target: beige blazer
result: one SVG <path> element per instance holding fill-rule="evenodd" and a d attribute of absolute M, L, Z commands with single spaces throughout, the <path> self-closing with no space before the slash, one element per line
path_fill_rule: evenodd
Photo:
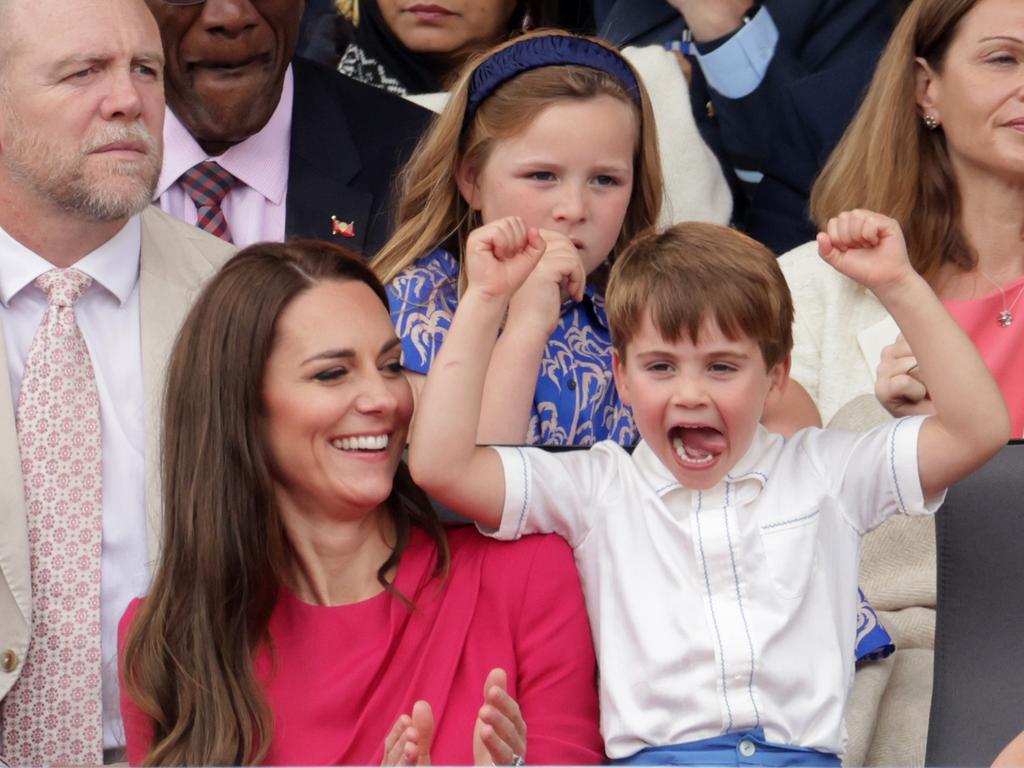
<path fill-rule="evenodd" d="M 159 468 L 157 463 L 161 400 L 165 368 L 174 338 L 199 287 L 231 256 L 235 247 L 150 207 L 141 215 L 142 229 L 139 284 L 142 355 L 146 417 L 146 517 L 151 561 L 155 561 L 159 546 L 160 516 Z M 22 669 L 30 641 L 31 603 L 28 539 L 15 420 L 2 334 L 0 334 L 0 700 L 8 693 Z"/>

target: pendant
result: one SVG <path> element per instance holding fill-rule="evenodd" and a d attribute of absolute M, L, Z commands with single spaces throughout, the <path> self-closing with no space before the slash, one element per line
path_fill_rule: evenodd
<path fill-rule="evenodd" d="M 1001 327 L 1010 327 L 1013 322 L 1013 316 L 1011 312 L 1007 309 L 1003 309 L 999 314 L 998 322 Z"/>

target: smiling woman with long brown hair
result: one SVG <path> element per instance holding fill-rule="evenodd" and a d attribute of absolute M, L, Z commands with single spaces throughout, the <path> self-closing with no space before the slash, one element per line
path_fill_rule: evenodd
<path fill-rule="evenodd" d="M 514 545 L 493 544 L 469 528 L 445 529 L 401 461 L 413 405 L 382 286 L 363 263 L 332 245 L 311 241 L 251 245 L 229 262 L 200 295 L 175 345 L 168 372 L 163 445 L 164 541 L 151 593 L 130 607 L 122 623 L 122 704 L 131 763 L 152 765 L 396 763 L 429 759 L 448 764 L 513 764 L 527 755 L 538 763 L 594 763 L 602 759 L 598 730 L 593 648 L 571 555 L 560 541 L 545 536 Z"/>

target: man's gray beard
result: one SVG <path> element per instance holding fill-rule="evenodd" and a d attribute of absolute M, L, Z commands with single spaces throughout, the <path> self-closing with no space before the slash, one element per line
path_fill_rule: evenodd
<path fill-rule="evenodd" d="M 0 160 L 5 163 L 11 179 L 28 191 L 71 215 L 91 221 L 115 221 L 139 213 L 152 201 L 161 166 L 162 154 L 160 145 L 141 124 L 125 125 L 112 124 L 83 142 L 83 146 L 72 151 L 49 144 L 12 115 L 8 119 L 9 137 Z M 114 142 L 128 140 L 144 143 L 148 149 L 146 159 L 138 161 L 108 161 L 100 168 L 95 168 L 103 158 L 88 155 L 90 151 Z"/>

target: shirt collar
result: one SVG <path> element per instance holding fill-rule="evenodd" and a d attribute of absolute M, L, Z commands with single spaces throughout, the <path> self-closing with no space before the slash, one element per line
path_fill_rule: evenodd
<path fill-rule="evenodd" d="M 155 197 L 159 198 L 173 186 L 183 174 L 198 163 L 212 159 L 247 186 L 257 191 L 270 202 L 276 205 L 282 204 L 286 195 L 290 152 L 290 136 L 294 89 L 292 66 L 286 71 L 280 100 L 268 122 L 260 131 L 215 157 L 206 154 L 175 114 L 167 108 L 164 131 L 164 154 L 162 171 L 157 185 Z"/>
<path fill-rule="evenodd" d="M 588 283 L 585 288 L 583 300 L 578 302 L 569 297 L 561 305 L 560 315 L 563 316 L 576 307 L 582 307 L 589 312 L 595 322 L 603 328 L 608 329 L 608 323 L 603 296 L 594 285 Z"/>
<path fill-rule="evenodd" d="M 75 268 L 89 275 L 98 284 L 115 296 L 122 306 L 132 292 L 138 279 L 141 241 L 141 220 L 137 215 L 132 217 L 118 233 L 74 264 Z M 7 232 L 0 228 L 0 298 L 5 306 L 21 291 L 47 271 L 54 269 L 54 265 L 11 237 Z"/>
<path fill-rule="evenodd" d="M 632 455 L 633 461 L 658 496 L 664 500 L 668 494 L 675 492 L 696 502 L 698 498 L 703 506 L 743 503 L 747 503 L 757 498 L 767 482 L 772 459 L 785 440 L 782 436 L 770 433 L 759 425 L 745 454 L 726 476 L 713 488 L 702 491 L 683 487 L 670 471 L 661 461 L 645 441 L 641 440 Z"/>

